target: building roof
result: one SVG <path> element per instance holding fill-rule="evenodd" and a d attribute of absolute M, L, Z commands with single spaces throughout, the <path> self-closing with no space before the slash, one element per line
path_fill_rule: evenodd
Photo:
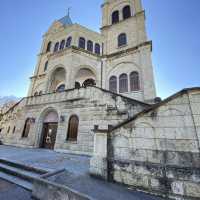
<path fill-rule="evenodd" d="M 65 26 L 72 25 L 73 23 L 68 13 L 67 15 L 57 21 L 59 21 L 61 23 Z"/>

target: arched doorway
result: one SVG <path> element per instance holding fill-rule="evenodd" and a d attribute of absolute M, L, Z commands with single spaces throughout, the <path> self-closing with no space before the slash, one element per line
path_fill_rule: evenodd
<path fill-rule="evenodd" d="M 41 139 L 40 148 L 53 149 L 56 141 L 57 130 L 58 124 L 58 114 L 54 111 L 49 111 L 45 116 L 43 120 L 43 124 L 42 135 Z"/>

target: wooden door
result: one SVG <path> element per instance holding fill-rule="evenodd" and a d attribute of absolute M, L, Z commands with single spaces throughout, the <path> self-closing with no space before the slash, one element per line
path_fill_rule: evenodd
<path fill-rule="evenodd" d="M 58 124 L 56 123 L 44 123 L 43 128 L 43 139 L 41 147 L 43 148 L 50 149 L 54 149 L 55 141 L 56 143 L 57 128 Z"/>

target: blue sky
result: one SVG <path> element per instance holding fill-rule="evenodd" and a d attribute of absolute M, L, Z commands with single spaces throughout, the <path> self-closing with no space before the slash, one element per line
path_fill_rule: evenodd
<path fill-rule="evenodd" d="M 33 73 L 36 63 L 42 40 L 42 36 L 54 20 L 58 19 L 65 15 L 67 11 L 67 7 L 71 7 L 71 15 L 73 22 L 81 24 L 94 30 L 99 31 L 101 20 L 101 11 L 100 6 L 103 0 L 1 0 L 0 25 L 0 42 L 1 46 L 0 51 L 0 96 L 14 95 L 19 97 L 26 96 L 29 84 L 29 78 Z M 200 86 L 200 11 L 200 0 L 143 0 L 143 6 L 146 11 L 146 23 L 149 40 L 153 40 L 153 52 L 152 56 L 154 68 L 156 85 L 157 91 L 157 95 L 164 98 L 181 89 L 187 87 Z"/>

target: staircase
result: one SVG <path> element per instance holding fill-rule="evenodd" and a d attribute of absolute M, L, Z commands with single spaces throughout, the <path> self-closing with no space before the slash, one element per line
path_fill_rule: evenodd
<path fill-rule="evenodd" d="M 47 171 L 26 165 L 19 163 L 3 159 L 0 159 L 0 178 L 1 178 L 8 181 L 20 186 L 26 189 L 31 191 L 32 189 L 33 183 L 35 178 L 38 178 L 43 175 L 48 173 L 48 171 Z"/>

